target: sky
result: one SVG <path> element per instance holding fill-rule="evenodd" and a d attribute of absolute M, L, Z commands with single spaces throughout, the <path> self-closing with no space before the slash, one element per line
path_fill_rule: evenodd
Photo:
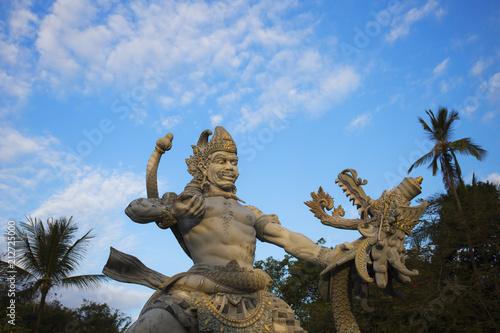
<path fill-rule="evenodd" d="M 92 228 L 95 236 L 77 273 L 100 273 L 107 260 L 110 246 L 135 256 L 151 268 L 169 276 L 187 270 L 191 264 L 170 231 L 132 222 L 123 212 L 131 200 L 146 196 L 145 167 L 157 139 L 171 132 L 174 136 L 172 149 L 163 155 L 158 172 L 159 191 L 180 193 L 191 178 L 184 163 L 202 131 L 220 125 L 227 129 L 238 146 L 240 176 L 236 184 L 239 198 L 267 213 L 277 214 L 284 226 L 316 241 L 323 237 L 329 247 L 359 237 L 356 231 L 340 231 L 321 224 L 303 203 L 321 186 L 346 210 L 346 217 L 356 217 L 356 212 L 333 181 L 345 168 L 357 169 L 359 177 L 368 180 L 364 191 L 373 198 L 399 184 L 413 162 L 433 147 L 417 118 L 427 119 L 426 110 L 438 111 L 441 106 L 460 112 L 452 139 L 469 137 L 489 152 L 483 163 L 468 156 L 458 156 L 465 181 L 470 183 L 473 173 L 478 180 L 500 183 L 500 2 L 489 0 L 474 3 L 466 0 L 348 1 L 250 0 L 235 1 L 59 0 L 2 1 L 0 5 L 0 227 L 5 231 L 9 220 L 21 223 L 29 216 L 41 218 L 72 216 L 79 226 L 80 236 Z M 78 307 L 84 298 L 106 303 L 136 318 L 152 291 L 145 287 L 112 282 L 90 292 L 56 289 L 50 296 L 71 307 Z M 421 199 L 444 190 L 442 179 L 423 166 L 411 172 L 410 177 L 424 177 Z M 277 247 L 259 242 L 255 259 L 282 258 L 286 252 Z M 0 246 L 7 251 L 3 237 Z"/>

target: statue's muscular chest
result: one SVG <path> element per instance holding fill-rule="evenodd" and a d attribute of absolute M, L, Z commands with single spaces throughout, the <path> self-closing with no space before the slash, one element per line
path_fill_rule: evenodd
<path fill-rule="evenodd" d="M 255 216 L 251 211 L 247 209 L 234 199 L 228 199 L 221 197 L 207 197 L 205 200 L 205 212 L 204 219 L 213 220 L 219 220 L 220 223 L 224 224 L 225 222 L 230 223 L 236 223 L 253 228 L 255 224 Z"/>
<path fill-rule="evenodd" d="M 201 220 L 184 221 L 180 227 L 186 241 L 202 241 L 211 243 L 219 241 L 223 243 L 230 243 L 242 241 L 248 242 L 248 238 L 255 238 L 255 215 L 235 200 L 221 197 L 205 197 L 205 212 Z"/>

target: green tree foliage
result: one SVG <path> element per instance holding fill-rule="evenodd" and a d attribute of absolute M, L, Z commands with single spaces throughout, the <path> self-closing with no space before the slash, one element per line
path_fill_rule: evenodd
<path fill-rule="evenodd" d="M 78 309 L 73 309 L 65 307 L 57 300 L 53 300 L 46 304 L 41 322 L 40 333 L 65 333 L 69 332 L 74 333 L 78 332 L 83 333 L 89 332 L 96 333 L 114 333 L 125 332 L 131 322 L 131 318 L 119 311 L 111 308 L 105 303 L 96 303 L 92 301 L 84 300 L 84 302 Z M 6 320 L 0 320 L 0 332 L 32 333 L 37 319 L 37 313 L 33 305 L 28 303 L 19 303 L 16 308 L 17 312 L 15 326 L 8 324 Z"/>
<path fill-rule="evenodd" d="M 24 283 L 26 287 L 21 293 L 32 295 L 39 291 L 40 299 L 36 323 L 34 327 L 34 332 L 39 332 L 47 295 L 53 286 L 87 288 L 97 287 L 99 283 L 108 280 L 105 276 L 100 274 L 94 275 L 82 275 L 70 276 L 79 266 L 84 256 L 88 243 L 94 237 L 90 231 L 74 241 L 78 228 L 72 218 L 48 219 L 45 225 L 40 219 L 29 217 L 27 222 L 20 225 L 16 230 L 16 264 L 15 268 L 18 281 Z M 8 262 L 2 261 L 0 263 L 3 270 L 12 269 Z"/>
<path fill-rule="evenodd" d="M 457 194 L 463 204 L 462 214 L 456 211 L 455 198 L 449 194 L 436 195 L 430 202 L 428 210 L 421 223 L 414 232 L 411 242 L 414 250 L 421 260 L 427 263 L 427 270 L 433 274 L 429 276 L 429 293 L 434 296 L 452 285 L 456 287 L 449 296 L 450 301 L 439 314 L 439 319 L 434 320 L 430 326 L 443 331 L 462 332 L 497 332 L 500 328 L 500 189 L 496 185 L 486 182 L 477 182 L 474 178 L 471 185 L 462 185 L 457 188 Z M 463 216 L 470 231 L 470 244 L 464 234 L 463 225 L 455 223 Z M 470 245 L 477 266 L 475 271 L 468 250 Z"/>
<path fill-rule="evenodd" d="M 319 294 L 318 285 L 319 280 L 322 269 L 310 263 L 304 261 L 298 260 L 287 254 L 283 260 L 279 261 L 271 257 L 255 262 L 255 267 L 264 270 L 270 275 L 273 280 L 273 285 L 270 291 L 282 299 L 292 307 L 303 328 L 309 332 L 335 332 L 332 311 L 330 304 L 324 301 Z M 324 240 L 320 239 L 317 244 L 324 244 Z"/>
<path fill-rule="evenodd" d="M 131 318 L 116 310 L 111 309 L 106 303 L 100 304 L 84 299 L 84 304 L 75 311 L 75 321 L 65 329 L 72 331 L 72 327 L 83 333 L 91 333 L 95 332 L 104 333 L 115 333 L 125 331 L 127 327 L 131 324 Z"/>

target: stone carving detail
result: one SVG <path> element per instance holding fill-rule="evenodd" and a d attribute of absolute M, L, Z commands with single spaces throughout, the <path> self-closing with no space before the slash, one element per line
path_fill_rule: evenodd
<path fill-rule="evenodd" d="M 311 193 L 312 200 L 305 202 L 312 212 L 323 224 L 341 229 L 357 230 L 361 233 L 362 237 L 352 243 L 353 247 L 348 251 L 343 253 L 322 272 L 322 286 L 320 286 L 324 298 L 332 302 L 337 332 L 359 332 L 350 303 L 350 291 L 354 289 L 354 298 L 361 302 L 362 308 L 369 312 L 374 311 L 367 299 L 369 283 L 373 282 L 386 294 L 399 298 L 403 295 L 394 289 L 393 280 L 406 284 L 410 282 L 412 276 L 418 275 L 418 271 L 409 269 L 405 266 L 404 245 L 406 235 L 411 235 L 411 231 L 428 205 L 426 201 L 415 207 L 409 206 L 411 200 L 421 193 L 421 186 L 422 178 L 406 178 L 396 187 L 389 191 L 384 191 L 380 197 L 375 200 L 366 195 L 362 187 L 368 182 L 357 177 L 357 171 L 348 168 L 340 173 L 335 181 L 358 209 L 360 217 L 356 219 L 344 219 L 344 209 L 340 206 L 334 208 L 333 198 L 320 187 L 317 193 Z M 333 210 L 330 216 L 325 210 Z"/>

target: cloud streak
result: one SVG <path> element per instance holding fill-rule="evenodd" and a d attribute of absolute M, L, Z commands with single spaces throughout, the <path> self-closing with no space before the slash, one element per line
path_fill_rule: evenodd
<path fill-rule="evenodd" d="M 445 59 L 440 63 L 433 69 L 433 74 L 436 76 L 442 75 L 448 66 L 450 59 L 449 57 Z"/>
<path fill-rule="evenodd" d="M 435 0 L 428 0 L 424 6 L 420 7 L 414 7 L 409 10 L 403 15 L 396 17 L 391 24 L 391 30 L 386 36 L 386 41 L 392 43 L 403 37 L 409 35 L 411 29 L 414 24 L 423 19 L 424 19 L 433 14 L 437 17 L 444 15 L 444 11 L 439 8 L 439 3 Z"/>
<path fill-rule="evenodd" d="M 348 132 L 351 132 L 360 131 L 367 126 L 372 123 L 372 115 L 368 112 L 358 116 L 353 120 L 352 120 L 346 128 Z"/>

